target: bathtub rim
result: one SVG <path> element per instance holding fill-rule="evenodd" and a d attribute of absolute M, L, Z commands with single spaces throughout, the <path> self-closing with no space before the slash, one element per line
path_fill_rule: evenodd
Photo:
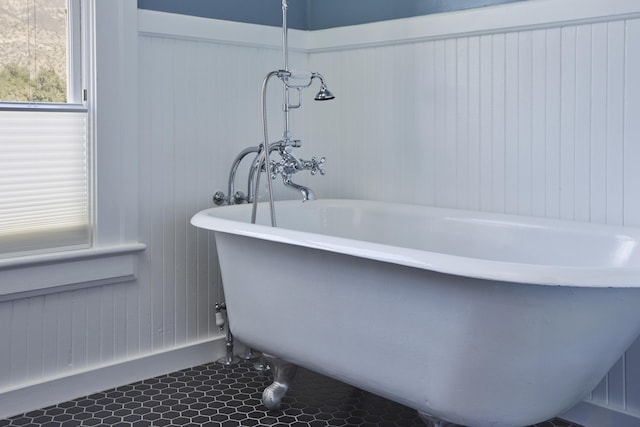
<path fill-rule="evenodd" d="M 599 288 L 640 288 L 640 266 L 608 267 L 590 267 L 564 266 L 491 260 L 402 247 L 353 239 L 251 223 L 248 221 L 251 205 L 244 204 L 203 209 L 191 218 L 191 224 L 199 228 L 275 242 L 337 253 L 441 273 L 487 280 L 553 286 L 565 286 Z M 343 206 L 356 203 L 360 206 L 377 206 L 392 205 L 398 208 L 415 208 L 435 211 L 451 216 L 470 215 L 507 220 L 511 222 L 544 225 L 560 225 L 576 229 L 586 227 L 594 231 L 616 232 L 640 240 L 640 229 L 630 227 L 488 212 L 356 199 L 320 199 L 315 201 L 284 200 L 276 202 L 276 206 L 290 206 L 339 204 Z M 247 221 L 224 218 L 216 214 L 231 211 L 247 211 Z"/>

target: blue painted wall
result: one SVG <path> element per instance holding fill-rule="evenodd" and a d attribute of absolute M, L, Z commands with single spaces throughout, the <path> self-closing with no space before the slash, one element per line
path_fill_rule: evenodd
<path fill-rule="evenodd" d="M 523 0 L 309 0 L 309 19 L 307 29 L 312 30 L 359 24 L 444 12 L 481 7 Z"/>
<path fill-rule="evenodd" d="M 281 26 L 282 22 L 281 0 L 138 0 L 138 8 L 152 10 L 233 21 L 274 26 Z M 287 18 L 289 28 L 301 29 L 306 30 L 308 26 L 308 0 L 288 0 L 288 7 Z"/>
<path fill-rule="evenodd" d="M 288 0 L 288 27 L 303 30 L 315 30 L 430 14 L 458 10 L 481 7 L 524 0 L 324 0 Z M 226 20 L 274 26 L 281 26 L 281 0 L 138 0 L 138 8 Z"/>

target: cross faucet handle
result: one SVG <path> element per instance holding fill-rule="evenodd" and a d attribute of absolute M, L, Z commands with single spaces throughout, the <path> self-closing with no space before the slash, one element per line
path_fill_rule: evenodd
<path fill-rule="evenodd" d="M 316 157 L 312 157 L 310 161 L 308 162 L 310 171 L 312 175 L 316 175 L 318 172 L 322 175 L 325 175 L 326 173 L 323 166 L 326 160 L 323 156 L 319 161 Z"/>

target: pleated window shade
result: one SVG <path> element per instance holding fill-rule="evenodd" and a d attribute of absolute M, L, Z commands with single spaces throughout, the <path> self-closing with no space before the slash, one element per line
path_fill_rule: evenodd
<path fill-rule="evenodd" d="M 90 244 L 91 232 L 90 223 L 87 144 L 87 113 L 83 111 L 74 112 L 64 111 L 0 111 L 0 258 L 27 252 L 86 247 Z"/>

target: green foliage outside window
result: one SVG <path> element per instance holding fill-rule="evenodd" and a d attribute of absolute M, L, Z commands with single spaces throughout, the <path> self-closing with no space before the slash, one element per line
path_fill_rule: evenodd
<path fill-rule="evenodd" d="M 9 102 L 36 102 L 63 103 L 67 101 L 66 82 L 51 68 L 46 68 L 42 69 L 32 78 L 28 68 L 11 63 L 6 65 L 0 72 L 0 101 Z"/>

